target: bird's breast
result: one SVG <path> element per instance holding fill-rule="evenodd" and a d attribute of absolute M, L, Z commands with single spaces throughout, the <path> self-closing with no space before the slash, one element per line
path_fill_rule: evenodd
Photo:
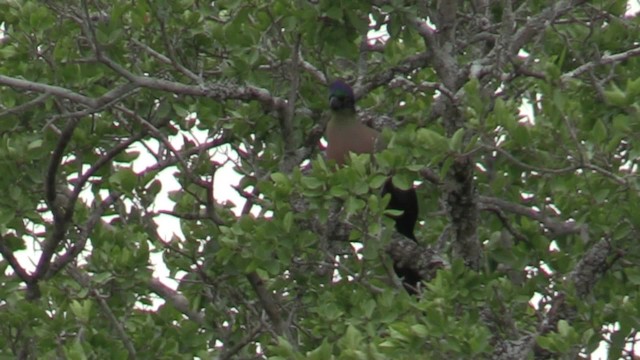
<path fill-rule="evenodd" d="M 329 123 L 327 130 L 327 148 L 326 153 L 329 160 L 334 160 L 340 165 L 344 163 L 348 156 L 349 151 L 357 154 L 372 153 L 375 151 L 375 145 L 378 134 L 376 131 L 360 124 L 355 124 L 351 126 L 342 126 Z"/>

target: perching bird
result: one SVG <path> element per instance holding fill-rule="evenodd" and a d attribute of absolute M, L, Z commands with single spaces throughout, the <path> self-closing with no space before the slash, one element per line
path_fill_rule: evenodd
<path fill-rule="evenodd" d="M 381 149 L 378 139 L 380 134 L 375 130 L 368 127 L 357 120 L 355 106 L 355 98 L 352 88 L 342 80 L 336 80 L 330 86 L 329 102 L 332 114 L 326 130 L 327 146 L 326 153 L 328 159 L 333 160 L 340 166 L 346 161 L 349 152 L 360 154 L 367 153 L 373 153 Z M 394 217 L 396 230 L 406 237 L 416 241 L 414 230 L 418 214 L 418 203 L 415 189 L 402 190 L 395 187 L 389 177 L 384 185 L 382 195 L 390 194 L 389 209 L 402 210 L 402 214 Z M 411 270 L 399 268 L 394 265 L 395 273 L 404 280 L 405 287 L 411 293 L 415 293 L 415 287 L 420 280 L 420 276 Z"/>

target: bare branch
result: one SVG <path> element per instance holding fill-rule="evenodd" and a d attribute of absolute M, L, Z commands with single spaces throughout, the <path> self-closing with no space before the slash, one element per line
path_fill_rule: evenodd
<path fill-rule="evenodd" d="M 574 165 L 556 169 L 533 166 L 525 163 L 521 161 L 502 148 L 495 146 L 484 146 L 487 150 L 496 152 L 505 157 L 509 161 L 521 168 L 525 170 L 539 172 L 539 173 L 560 174 L 565 174 L 574 172 L 581 167 Z"/>
<path fill-rule="evenodd" d="M 0 75 L 0 85 L 5 85 L 15 89 L 18 89 L 42 93 L 50 94 L 58 97 L 67 99 L 84 105 L 90 108 L 96 108 L 96 100 L 85 96 L 62 87 L 44 84 L 16 78 Z"/>
<path fill-rule="evenodd" d="M 428 55 L 425 53 L 421 53 L 407 57 L 397 65 L 386 70 L 378 72 L 364 82 L 361 87 L 354 89 L 356 98 L 357 99 L 361 98 L 376 88 L 391 81 L 397 74 L 406 74 L 418 69 L 428 66 Z"/>
<path fill-rule="evenodd" d="M 163 63 L 170 65 L 172 64 L 172 60 L 166 56 L 158 52 L 146 44 L 136 39 L 131 39 L 131 40 L 135 45 L 139 47 L 153 57 L 157 59 Z"/>
<path fill-rule="evenodd" d="M 224 360 L 231 359 L 241 350 L 247 345 L 256 339 L 260 335 L 263 330 L 263 325 L 259 323 L 256 327 L 249 331 L 247 333 L 239 342 L 230 346 L 224 346 L 224 352 L 220 355 L 219 359 Z"/>
<path fill-rule="evenodd" d="M 182 158 L 186 158 L 220 146 L 229 142 L 228 135 L 223 135 L 223 136 L 199 145 L 184 150 L 180 152 Z M 146 172 L 157 171 L 179 163 L 181 162 L 177 156 L 169 156 L 163 160 L 159 161 L 143 170 L 142 172 Z"/>
<path fill-rule="evenodd" d="M 552 237 L 562 236 L 572 234 L 580 234 L 584 227 L 572 221 L 560 221 L 545 215 L 540 212 L 528 207 L 518 204 L 513 203 L 497 198 L 485 196 L 479 196 L 479 203 L 486 209 L 490 209 L 497 207 L 503 211 L 527 217 L 535 220 L 541 223 L 544 227 L 550 231 Z"/>
<path fill-rule="evenodd" d="M 137 88 L 134 84 L 127 83 L 109 91 L 103 95 L 97 98 L 91 98 L 80 94 L 66 88 L 11 77 L 0 75 L 0 85 L 5 85 L 15 89 L 30 91 L 52 95 L 56 97 L 67 99 L 85 106 L 90 109 L 98 109 L 118 99 Z"/>
<path fill-rule="evenodd" d="M 418 33 L 423 37 L 428 46 L 437 46 L 436 34 L 436 30 L 429 26 L 427 22 L 415 17 L 409 20 L 413 26 Z"/>
<path fill-rule="evenodd" d="M 396 76 L 389 84 L 389 88 L 401 87 L 405 90 L 409 91 L 413 93 L 421 91 L 436 90 L 440 92 L 449 98 L 453 102 L 451 103 L 457 104 L 459 101 L 458 97 L 453 92 L 446 88 L 443 84 L 439 83 L 429 82 L 424 81 L 419 83 L 414 83 L 404 77 Z"/>
<path fill-rule="evenodd" d="M 561 81 L 565 82 L 569 79 L 574 78 L 592 70 L 596 67 L 602 65 L 613 64 L 625 61 L 634 57 L 640 56 L 640 46 L 635 48 L 631 49 L 624 52 L 610 55 L 604 55 L 596 61 L 589 62 L 580 66 L 573 70 L 566 73 L 561 76 Z"/>
<path fill-rule="evenodd" d="M 12 114 L 18 114 L 25 111 L 29 110 L 45 102 L 52 94 L 44 93 L 31 100 L 26 102 L 22 104 L 6 110 L 0 113 L 0 118 L 7 115 Z"/>
<path fill-rule="evenodd" d="M 151 291 L 155 292 L 159 296 L 169 303 L 179 311 L 191 320 L 204 327 L 207 326 L 204 315 L 203 313 L 193 311 L 189 302 L 183 295 L 167 286 L 158 279 L 153 277 L 149 279 L 148 285 Z"/>
<path fill-rule="evenodd" d="M 171 63 L 174 67 L 176 69 L 190 79 L 198 84 L 203 84 L 203 79 L 199 76 L 195 74 L 180 63 L 177 58 L 175 49 L 170 41 L 167 33 L 164 19 L 160 16 L 158 16 L 158 12 L 156 11 L 152 13 L 154 13 L 159 24 L 165 46 L 169 53 L 169 58 Z"/>
<path fill-rule="evenodd" d="M 297 344 L 294 341 L 289 327 L 286 323 L 281 315 L 279 305 L 274 296 L 265 286 L 264 282 L 256 272 L 247 273 L 247 278 L 255 292 L 263 308 L 269 317 L 275 329 L 275 331 L 278 335 L 283 336 L 294 346 Z"/>
<path fill-rule="evenodd" d="M 555 169 L 535 166 L 523 162 L 518 159 L 505 150 L 499 147 L 489 146 L 483 146 L 487 149 L 498 153 L 517 166 L 525 170 L 539 172 L 537 173 L 558 174 L 565 174 L 572 173 L 578 170 L 585 169 L 593 171 L 609 178 L 619 185 L 626 186 L 628 185 L 628 181 L 624 178 L 617 175 L 599 166 L 589 163 L 573 165 L 562 168 Z"/>
<path fill-rule="evenodd" d="M 133 84 L 125 84 L 97 98 L 91 98 L 62 87 L 49 85 L 0 75 L 0 85 L 6 85 L 13 88 L 49 94 L 79 103 L 90 109 L 98 109 L 108 104 L 139 87 L 168 92 L 176 94 L 206 97 L 221 101 L 226 100 L 255 100 L 259 102 L 267 109 L 273 111 L 281 111 L 285 109 L 287 103 L 284 99 L 272 96 L 268 90 L 250 85 L 244 86 L 236 86 L 231 84 L 213 83 L 202 86 L 189 85 L 151 77 L 137 76 L 113 62 L 109 62 L 110 67 L 133 82 Z"/>
<path fill-rule="evenodd" d="M 541 11 L 538 15 L 530 17 L 527 21 L 515 34 L 509 48 L 509 53 L 513 56 L 517 55 L 520 49 L 533 38 L 543 33 L 543 29 L 547 27 L 555 20 L 559 17 L 574 9 L 578 6 L 586 2 L 585 0 L 563 0 L 561 1 L 557 1 L 545 9 Z"/>
<path fill-rule="evenodd" d="M 27 284 L 29 284 L 33 282 L 32 276 L 23 268 L 15 257 L 12 251 L 7 247 L 4 236 L 0 233 L 0 253 L 3 257 L 9 264 L 19 278 Z"/>

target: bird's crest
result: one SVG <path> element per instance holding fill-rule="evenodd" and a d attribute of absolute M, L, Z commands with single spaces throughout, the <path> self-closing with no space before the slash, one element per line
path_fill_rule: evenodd
<path fill-rule="evenodd" d="M 354 94 L 352 89 L 343 79 L 339 79 L 332 82 L 329 87 L 330 92 L 330 96 L 347 97 L 354 98 Z"/>

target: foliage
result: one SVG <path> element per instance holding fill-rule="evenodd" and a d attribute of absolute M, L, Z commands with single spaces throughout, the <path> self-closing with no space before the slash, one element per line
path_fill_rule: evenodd
<path fill-rule="evenodd" d="M 569 358 L 592 353 L 605 340 L 609 358 L 628 357 L 640 323 L 640 248 L 636 245 L 640 227 L 637 138 L 640 132 L 639 18 L 625 15 L 626 1 L 508 1 L 478 0 L 461 2 L 225 0 L 219 1 L 14 1 L 0 1 L 0 161 L 5 195 L 0 201 L 0 306 L 0 353 L 3 358 L 270 358 L 274 359 Z M 326 119 L 326 83 L 339 76 L 355 84 L 360 116 L 373 127 L 383 128 L 389 147 L 374 157 L 353 155 L 348 166 L 337 170 L 323 159 L 320 142 Z M 410 246 L 409 260 L 426 278 L 420 297 L 409 297 L 393 278 L 389 254 L 407 239 L 395 239 L 379 192 L 388 175 L 402 189 L 417 181 L 423 222 L 418 230 L 419 246 Z M 218 190 L 231 180 L 219 176 L 230 165 L 240 176 L 239 184 L 220 196 Z M 165 284 L 154 271 L 160 256 L 172 282 Z M 432 253 L 442 260 L 436 270 L 417 258 Z M 162 233 L 160 225 L 178 219 L 174 235 Z M 235 208 L 223 199 L 241 199 Z"/>

